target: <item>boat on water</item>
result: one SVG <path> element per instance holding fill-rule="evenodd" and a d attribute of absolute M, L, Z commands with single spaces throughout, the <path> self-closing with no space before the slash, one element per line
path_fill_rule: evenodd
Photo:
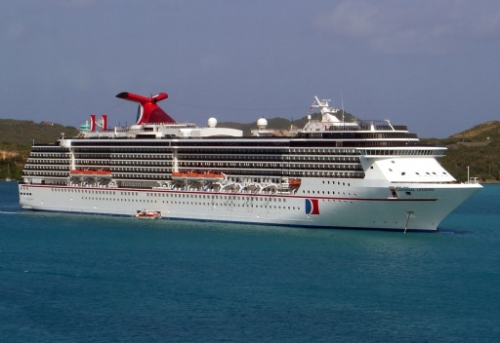
<path fill-rule="evenodd" d="M 144 209 L 145 210 L 137 210 L 136 214 L 134 215 L 136 218 L 145 219 L 160 219 L 161 217 L 161 212 L 159 211 L 148 210 Z"/>
<path fill-rule="evenodd" d="M 312 106 L 319 110 L 319 119 L 309 116 L 304 128 L 291 127 L 287 136 L 279 135 L 267 127 L 267 120 L 260 118 L 250 136 L 244 136 L 241 130 L 218 127 L 216 118 L 209 118 L 207 127 L 199 127 L 194 124 L 177 122 L 157 105 L 169 96 L 163 92 L 149 97 L 123 92 L 117 98 L 139 103 L 140 108 L 137 122 L 129 127 L 108 128 L 105 114 L 99 121 L 91 114 L 90 123 L 82 125 L 78 137 L 66 138 L 63 134 L 55 144 L 34 144 L 23 170 L 23 179 L 19 186 L 20 204 L 24 209 L 117 215 L 137 215 L 137 206 L 162 214 L 161 218 L 311 227 L 419 231 L 435 231 L 445 217 L 482 187 L 476 182 L 460 183 L 439 164 L 438 159 L 444 156 L 446 148 L 425 145 L 403 125 L 394 125 L 388 120 L 381 121 L 345 120 L 339 110 L 329 106 L 329 101 L 316 98 Z"/>

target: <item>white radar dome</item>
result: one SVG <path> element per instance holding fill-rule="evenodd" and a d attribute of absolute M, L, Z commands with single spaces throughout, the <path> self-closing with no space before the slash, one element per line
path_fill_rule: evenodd
<path fill-rule="evenodd" d="M 258 129 L 259 128 L 266 128 L 268 124 L 267 120 L 263 118 L 260 118 L 257 122 Z"/>
<path fill-rule="evenodd" d="M 216 118 L 212 118 L 214 117 L 210 118 L 209 118 L 208 122 L 208 126 L 211 128 L 212 128 L 216 127 L 217 123 L 217 122 Z"/>

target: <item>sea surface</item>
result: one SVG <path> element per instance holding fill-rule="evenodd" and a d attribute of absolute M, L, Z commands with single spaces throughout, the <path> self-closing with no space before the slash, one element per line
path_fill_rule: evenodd
<path fill-rule="evenodd" d="M 18 204 L 17 183 L 0 182 L 0 342 L 438 342 L 500 342 L 500 185 L 487 185 L 442 222 L 438 233 L 414 233 L 312 229 L 164 220 L 150 221 L 121 217 L 34 212 L 21 210 Z"/>

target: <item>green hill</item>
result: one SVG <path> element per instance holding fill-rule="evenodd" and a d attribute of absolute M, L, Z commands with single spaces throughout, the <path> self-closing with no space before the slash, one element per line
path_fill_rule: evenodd
<path fill-rule="evenodd" d="M 0 143 L 6 143 L 29 146 L 32 144 L 33 140 L 37 143 L 44 143 L 53 142 L 59 138 L 61 133 L 64 132 L 67 137 L 69 137 L 77 135 L 79 131 L 75 128 L 70 126 L 65 126 L 58 124 L 46 124 L 40 123 L 38 124 L 32 121 L 17 120 L 11 119 L 0 119 Z"/>
<path fill-rule="evenodd" d="M 467 181 L 467 165 L 470 169 L 470 176 L 479 178 L 480 180 L 490 182 L 500 182 L 500 121 L 491 121 L 476 126 L 460 133 L 455 134 L 445 139 L 440 140 L 434 139 L 422 139 L 423 142 L 441 145 L 445 145 L 448 149 L 445 157 L 439 160 L 442 165 L 456 178 L 461 181 Z"/>
<path fill-rule="evenodd" d="M 10 168 L 11 178 L 20 180 L 23 166 L 29 154 L 30 147 L 33 142 L 38 143 L 47 143 L 56 141 L 60 136 L 63 131 L 67 137 L 76 136 L 79 132 L 76 128 L 69 126 L 64 126 L 59 124 L 45 123 L 41 123 L 37 124 L 32 121 L 17 120 L 11 119 L 0 119 L 0 179 L 4 179 L 8 174 Z"/>
<path fill-rule="evenodd" d="M 448 139 L 452 140 L 463 141 L 468 140 L 481 141 L 485 141 L 494 139 L 496 140 L 500 139 L 500 121 L 491 121 L 475 126 L 470 129 L 458 134 L 453 135 Z"/>

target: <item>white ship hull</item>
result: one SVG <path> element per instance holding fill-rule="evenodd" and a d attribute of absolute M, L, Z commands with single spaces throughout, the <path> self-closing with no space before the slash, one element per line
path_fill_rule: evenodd
<path fill-rule="evenodd" d="M 262 194 L 211 192 L 179 191 L 155 189 L 149 190 L 54 186 L 40 185 L 19 185 L 20 203 L 23 208 L 33 210 L 127 216 L 132 216 L 139 210 L 145 209 L 161 212 L 162 219 L 181 219 L 309 227 L 367 229 L 422 231 L 435 231 L 442 220 L 454 209 L 481 188 L 479 184 L 427 185 L 420 184 L 416 189 L 411 184 L 400 186 L 403 191 L 410 190 L 411 195 L 398 191 L 398 197 L 389 196 L 388 187 L 363 187 L 363 181 L 353 180 L 350 186 L 331 186 L 336 192 L 335 196 L 327 196 L 322 194 L 325 188 L 318 183 L 315 194 L 299 195 Z"/>

